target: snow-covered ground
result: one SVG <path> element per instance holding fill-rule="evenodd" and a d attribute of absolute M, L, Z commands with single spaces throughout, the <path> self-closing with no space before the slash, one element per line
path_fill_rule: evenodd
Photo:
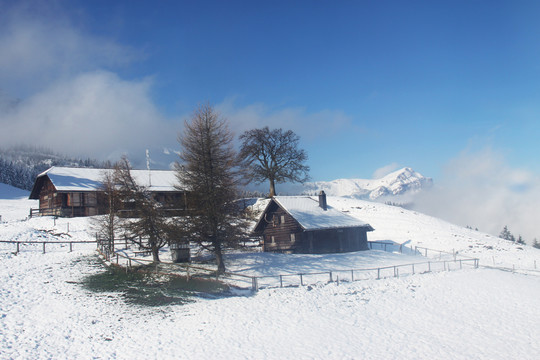
<path fill-rule="evenodd" d="M 125 359 L 164 358 L 204 359 L 209 358 L 240 359 L 266 358 L 333 359 L 354 358 L 365 359 L 537 359 L 540 355 L 540 308 L 540 277 L 490 269 L 470 269 L 348 282 L 318 283 L 301 287 L 267 288 L 252 294 L 207 299 L 199 298 L 187 304 L 147 307 L 127 303 L 119 292 L 93 293 L 82 285 L 86 277 L 104 271 L 92 244 L 77 244 L 72 252 L 58 246 L 43 254 L 40 247 L 26 247 L 17 255 L 13 255 L 13 246 L 0 246 L 0 359 L 43 359 L 53 358 L 70 359 L 110 358 Z M 532 265 L 535 259 L 540 262 L 540 251 L 525 245 L 522 250 L 497 238 L 449 224 L 443 221 L 395 207 L 342 198 L 329 198 L 329 204 L 371 224 L 376 230 L 368 235 L 370 240 L 387 240 L 438 249 L 454 251 L 495 263 Z M 268 275 L 344 269 L 411 261 L 411 256 L 373 251 L 327 255 L 228 254 L 226 259 L 229 270 L 245 274 Z M 61 219 L 41 218 L 19 221 L 10 212 L 20 212 L 27 207 L 25 200 L 20 200 L 20 210 L 0 199 L 0 212 L 14 219 L 0 225 L 0 240 L 91 240 L 93 232 L 88 219 Z"/>

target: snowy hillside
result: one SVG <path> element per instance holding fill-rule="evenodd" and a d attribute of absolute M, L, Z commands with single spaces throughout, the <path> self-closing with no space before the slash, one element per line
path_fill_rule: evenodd
<path fill-rule="evenodd" d="M 305 194 L 313 194 L 323 189 L 328 196 L 342 196 L 351 197 L 359 199 L 375 199 L 399 195 L 413 194 L 422 189 L 432 186 L 432 179 L 424 176 L 410 168 L 407 167 L 391 173 L 379 179 L 340 179 L 327 182 L 323 181 L 306 183 L 303 188 Z"/>
<path fill-rule="evenodd" d="M 540 293 L 540 277 L 533 270 L 528 275 L 486 268 L 437 272 L 340 283 L 323 281 L 307 286 L 263 289 L 257 293 L 240 292 L 243 296 L 203 297 L 193 298 L 183 305 L 144 306 L 126 302 L 126 293 L 117 291 L 93 292 L 84 286 L 88 279 L 105 271 L 94 250 L 95 244 L 76 244 L 71 253 L 66 246 L 50 246 L 43 255 L 41 244 L 27 245 L 15 256 L 13 243 L 0 245 L 0 358 L 43 359 L 57 358 L 164 359 L 207 359 L 216 356 L 229 359 L 353 359 L 536 359 L 540 353 L 540 313 L 537 306 Z M 350 198 L 328 197 L 329 205 L 369 223 L 376 229 L 368 235 L 369 240 L 381 240 L 452 251 L 480 258 L 480 264 L 511 264 L 532 269 L 535 259 L 540 264 L 540 251 L 527 246 L 520 247 L 489 235 L 450 224 L 441 220 L 397 207 Z M 249 275 L 269 275 L 370 267 L 415 261 L 412 256 L 373 250 L 346 254 L 298 255 L 235 252 L 226 254 L 226 265 L 229 270 Z M 0 224 L 0 239 L 20 241 L 89 240 L 93 238 L 92 219 L 39 217 L 24 221 L 12 220 Z M 27 200 L 0 200 L 0 212 L 16 220 L 15 213 L 26 212 Z M 168 293 L 163 290 L 162 297 L 167 299 Z M 159 277 L 152 285 L 160 285 Z"/>
<path fill-rule="evenodd" d="M 37 208 L 39 205 L 37 200 L 29 200 L 28 197 L 30 193 L 29 192 L 6 184 L 0 183 L 0 216 L 2 221 L 8 221 L 25 219 L 29 214 L 30 208 Z"/>

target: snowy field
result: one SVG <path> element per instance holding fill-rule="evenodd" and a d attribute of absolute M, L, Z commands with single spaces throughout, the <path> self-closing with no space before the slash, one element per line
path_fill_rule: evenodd
<path fill-rule="evenodd" d="M 119 292 L 94 293 L 81 285 L 88 276 L 102 273 L 104 269 L 91 244 L 79 244 L 71 252 L 59 247 L 42 254 L 40 246 L 23 248 L 18 255 L 13 255 L 13 246 L 0 246 L 0 359 L 144 359 L 148 358 L 219 359 L 489 359 L 536 359 L 540 357 L 540 277 L 490 269 L 470 269 L 348 282 L 319 283 L 301 287 L 268 288 L 252 294 L 211 299 L 198 298 L 188 304 L 151 307 L 129 304 Z M 536 260 L 540 261 L 540 251 L 527 246 L 521 250 L 494 237 L 466 229 L 417 213 L 389 206 L 342 198 L 329 198 L 329 204 L 369 222 L 376 230 L 368 235 L 370 240 L 387 240 L 438 249 L 455 251 L 496 263 L 530 265 Z M 346 254 L 292 256 L 260 253 L 228 254 L 225 260 L 229 270 L 250 275 L 271 275 L 326 270 L 335 270 L 410 261 L 414 257 L 376 251 Z M 18 214 L 28 214 L 27 200 L 0 199 L 0 213 L 7 222 L 0 224 L 0 240 L 91 240 L 93 231 L 87 219 L 57 219 L 56 226 L 51 218 L 35 218 L 28 221 L 18 221 Z"/>

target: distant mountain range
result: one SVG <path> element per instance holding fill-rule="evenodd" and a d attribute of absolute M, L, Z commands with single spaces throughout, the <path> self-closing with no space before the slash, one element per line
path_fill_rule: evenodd
<path fill-rule="evenodd" d="M 379 179 L 339 179 L 331 181 L 322 181 L 305 183 L 302 191 L 306 194 L 313 194 L 324 190 L 328 196 L 339 196 L 373 200 L 390 199 L 395 197 L 415 194 L 421 190 L 431 187 L 433 183 L 432 179 L 428 178 L 408 167 L 393 172 Z"/>

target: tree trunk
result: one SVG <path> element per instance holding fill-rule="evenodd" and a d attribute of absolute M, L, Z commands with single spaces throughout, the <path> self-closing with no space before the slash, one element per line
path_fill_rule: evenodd
<path fill-rule="evenodd" d="M 274 197 L 276 195 L 275 190 L 275 183 L 274 179 L 269 179 L 270 185 L 270 190 L 269 197 Z"/>
<path fill-rule="evenodd" d="M 220 245 L 216 245 L 214 246 L 216 259 L 217 266 L 217 270 L 219 274 L 223 274 L 225 271 L 225 265 L 223 259 L 223 257 Z"/>
<path fill-rule="evenodd" d="M 157 247 L 152 247 L 152 248 L 153 262 L 158 263 L 160 262 L 159 255 L 159 248 Z"/>

